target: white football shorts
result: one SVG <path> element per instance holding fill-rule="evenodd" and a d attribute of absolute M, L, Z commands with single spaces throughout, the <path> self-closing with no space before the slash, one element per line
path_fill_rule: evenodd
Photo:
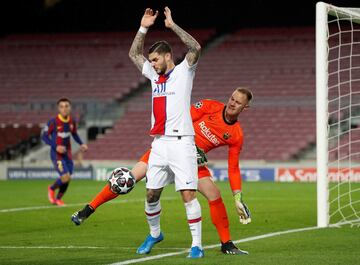
<path fill-rule="evenodd" d="M 151 148 L 151 152 L 149 157 L 146 183 L 146 188 L 151 189 L 157 189 L 162 188 L 170 183 L 175 182 L 175 187 L 176 191 L 185 190 L 197 190 L 198 176 L 198 171 L 195 142 L 194 140 L 194 136 L 155 136 Z M 169 168 L 174 173 L 169 175 Z"/>

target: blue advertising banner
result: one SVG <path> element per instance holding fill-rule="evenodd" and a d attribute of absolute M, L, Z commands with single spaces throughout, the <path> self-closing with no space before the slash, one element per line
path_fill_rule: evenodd
<path fill-rule="evenodd" d="M 7 179 L 11 180 L 20 179 L 55 179 L 59 177 L 59 175 L 54 169 L 50 168 L 8 168 L 7 173 Z M 72 177 L 72 179 L 93 179 L 93 171 L 92 167 L 87 167 L 89 168 L 75 168 Z"/>
<path fill-rule="evenodd" d="M 254 181 L 252 182 L 261 181 L 274 181 L 275 179 L 275 168 L 241 168 L 241 173 L 243 182 L 244 181 Z M 228 169 L 226 168 L 218 168 L 214 167 L 216 168 L 210 168 L 212 174 L 215 181 L 228 181 Z"/>

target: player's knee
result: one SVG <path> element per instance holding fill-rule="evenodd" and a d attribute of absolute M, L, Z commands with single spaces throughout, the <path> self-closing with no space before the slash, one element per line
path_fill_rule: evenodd
<path fill-rule="evenodd" d="M 217 189 L 215 189 L 211 191 L 206 193 L 205 196 L 208 201 L 213 201 L 218 199 L 221 198 L 221 195 L 219 190 Z"/>
<path fill-rule="evenodd" d="M 70 182 L 71 178 L 70 174 L 64 174 L 61 178 L 61 179 L 63 183 L 67 183 Z"/>
<path fill-rule="evenodd" d="M 184 204 L 185 203 L 189 202 L 196 198 L 196 191 L 194 190 L 182 190 L 181 193 Z"/>
<path fill-rule="evenodd" d="M 147 191 L 147 201 L 148 203 L 152 203 L 158 201 L 160 198 L 161 193 L 161 189 L 157 190 L 149 189 Z"/>
<path fill-rule="evenodd" d="M 206 179 L 202 179 L 204 180 L 199 181 L 198 189 L 201 194 L 209 201 L 213 201 L 219 199 L 221 196 L 220 190 L 218 188 L 211 180 L 211 182 Z"/>

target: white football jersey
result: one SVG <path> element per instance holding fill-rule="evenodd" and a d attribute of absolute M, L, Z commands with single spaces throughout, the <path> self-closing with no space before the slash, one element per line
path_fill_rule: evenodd
<path fill-rule="evenodd" d="M 142 74 L 149 79 L 150 79 L 152 88 L 152 107 L 151 128 L 150 135 L 160 135 L 175 136 L 194 135 L 194 131 L 190 111 L 191 93 L 193 85 L 193 80 L 195 75 L 196 63 L 194 66 L 190 66 L 185 58 L 180 64 L 176 65 L 174 69 L 165 75 L 159 76 L 153 68 L 150 62 L 146 61 L 143 66 Z"/>

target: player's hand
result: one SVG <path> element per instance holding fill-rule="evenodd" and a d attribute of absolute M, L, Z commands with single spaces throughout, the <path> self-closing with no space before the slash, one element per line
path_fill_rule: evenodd
<path fill-rule="evenodd" d="M 207 163 L 208 162 L 206 154 L 202 149 L 197 146 L 196 145 L 197 155 L 197 162 L 198 166 L 205 166 Z"/>
<path fill-rule="evenodd" d="M 141 26 L 147 28 L 148 28 L 153 25 L 158 15 L 158 11 L 157 11 L 154 13 L 152 9 L 148 8 L 146 8 L 145 12 L 141 20 Z"/>
<path fill-rule="evenodd" d="M 81 152 L 86 152 L 88 150 L 88 146 L 86 144 L 82 144 L 80 147 Z"/>
<path fill-rule="evenodd" d="M 64 154 L 66 151 L 66 147 L 61 145 L 59 145 L 56 147 L 56 151 L 61 154 Z"/>
<path fill-rule="evenodd" d="M 240 223 L 245 224 L 247 224 L 251 222 L 251 215 L 250 211 L 247 206 L 243 201 L 242 196 L 242 192 L 239 192 L 234 195 L 236 209 L 239 216 L 239 219 Z"/>
<path fill-rule="evenodd" d="M 165 22 L 165 26 L 168 28 L 170 28 L 175 24 L 172 18 L 171 14 L 171 10 L 166 6 L 164 12 L 165 17 L 166 17 L 164 21 Z"/>

